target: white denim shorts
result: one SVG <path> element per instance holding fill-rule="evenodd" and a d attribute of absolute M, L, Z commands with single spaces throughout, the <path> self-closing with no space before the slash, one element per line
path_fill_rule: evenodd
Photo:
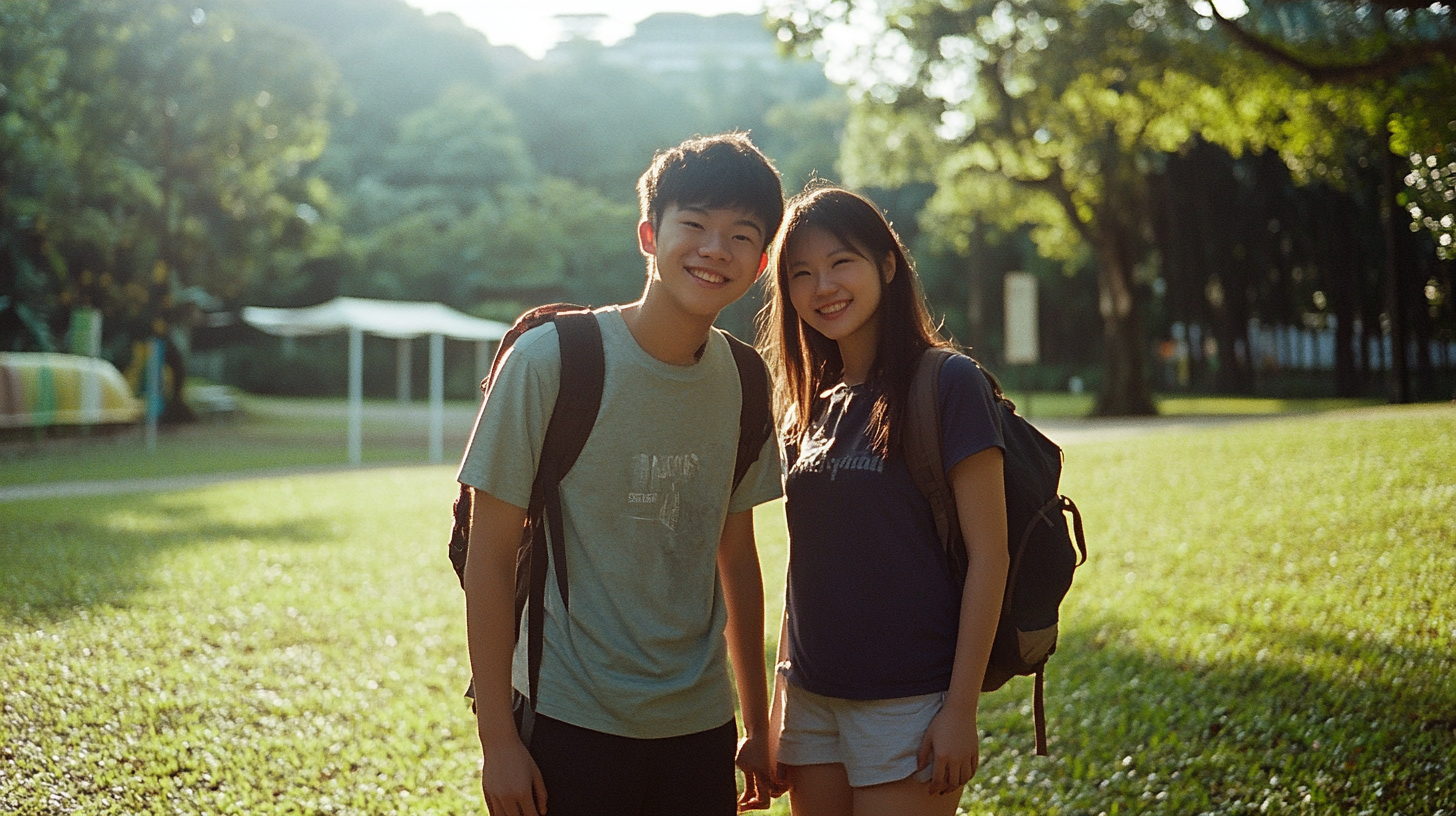
<path fill-rule="evenodd" d="M 851 787 L 861 787 L 902 780 L 912 776 L 918 781 L 929 781 L 933 768 L 918 769 L 917 754 L 929 725 L 944 704 L 946 692 L 883 700 L 848 700 L 817 695 L 788 683 L 777 760 L 786 765 L 843 764 Z"/>

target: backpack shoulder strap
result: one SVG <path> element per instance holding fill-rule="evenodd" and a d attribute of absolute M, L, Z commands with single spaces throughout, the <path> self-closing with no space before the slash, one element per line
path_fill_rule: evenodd
<path fill-rule="evenodd" d="M 544 438 L 528 509 L 528 522 L 533 531 L 531 562 L 532 579 L 528 595 L 532 608 L 530 623 L 533 633 L 542 616 L 536 610 L 543 602 L 547 557 L 544 549 L 549 542 L 557 586 L 564 604 L 569 606 L 569 591 L 559 483 L 573 467 L 591 433 L 601 402 L 605 376 L 605 358 L 600 329 L 594 314 L 581 310 L 557 312 L 554 317 L 560 348 L 560 385 Z M 525 599 L 518 584 L 518 608 Z M 540 664 L 533 658 L 533 671 Z"/>
<path fill-rule="evenodd" d="M 517 633 L 523 611 L 527 620 L 528 704 L 522 712 L 521 737 L 528 746 L 533 728 L 544 642 L 544 603 L 548 560 L 553 564 L 557 587 L 564 605 L 569 605 L 569 587 L 559 484 L 577 460 L 591 432 L 600 406 L 605 380 L 605 359 L 599 324 L 591 311 L 557 309 L 553 316 L 560 346 L 561 374 L 557 397 L 549 420 L 533 486 L 521 550 L 518 556 L 515 600 Z"/>
<path fill-rule="evenodd" d="M 773 433 L 770 382 L 766 367 L 758 352 L 750 345 L 738 339 L 728 332 L 722 332 L 732 352 L 739 376 L 742 395 L 739 422 L 739 433 L 732 485 L 734 492 L 738 488 L 750 467 L 757 461 L 764 446 Z"/>
<path fill-rule="evenodd" d="M 558 313 L 587 312 L 586 308 L 570 304 L 548 304 L 531 309 L 517 318 L 505 335 L 499 341 L 487 376 L 479 385 L 481 392 L 487 395 L 495 380 L 503 361 L 520 336 L 542 324 L 554 321 Z M 461 483 L 458 495 L 453 505 L 453 522 L 448 551 L 452 565 L 463 587 L 464 583 L 464 569 L 468 551 L 473 498 L 472 487 Z M 519 603 L 516 610 L 517 626 L 521 613 Z M 566 386 L 567 397 L 572 400 L 570 386 Z M 524 595 L 520 595 L 519 602 L 524 603 Z"/>
<path fill-rule="evenodd" d="M 946 361 L 957 352 L 945 347 L 931 347 L 925 351 L 917 365 L 910 388 L 905 425 L 901 432 L 904 459 L 917 487 L 930 504 L 939 538 L 959 576 L 965 575 L 966 555 L 962 546 L 957 512 L 952 488 L 944 472 L 939 392 L 939 374 Z"/>

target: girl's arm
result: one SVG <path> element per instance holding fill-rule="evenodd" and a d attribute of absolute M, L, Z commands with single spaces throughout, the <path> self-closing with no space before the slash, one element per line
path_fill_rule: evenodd
<path fill-rule="evenodd" d="M 943 708 L 929 726 L 920 749 L 921 768 L 933 759 L 934 767 L 930 784 L 932 795 L 952 792 L 973 778 L 979 764 L 977 713 L 981 686 L 993 642 L 1004 592 L 1008 566 L 1006 507 L 1003 476 L 1003 454 L 1000 448 L 992 447 L 964 459 L 953 468 L 949 474 L 970 565 L 963 590 L 956 650 L 950 687 Z"/>
<path fill-rule="evenodd" d="M 787 679 L 780 670 L 788 658 L 787 633 L 787 602 L 781 620 L 777 650 L 773 668 L 773 683 L 769 714 L 769 761 L 773 777 L 770 782 L 770 792 L 773 797 L 781 796 L 787 791 L 786 770 L 778 761 L 778 749 L 783 727 L 784 708 L 787 691 Z"/>

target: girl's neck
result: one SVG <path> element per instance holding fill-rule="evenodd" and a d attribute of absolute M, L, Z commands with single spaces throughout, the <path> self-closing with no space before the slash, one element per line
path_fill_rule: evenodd
<path fill-rule="evenodd" d="M 858 332 L 854 335 L 838 342 L 842 365 L 841 381 L 847 385 L 860 385 L 868 379 L 875 357 L 876 345 L 874 332 Z"/>

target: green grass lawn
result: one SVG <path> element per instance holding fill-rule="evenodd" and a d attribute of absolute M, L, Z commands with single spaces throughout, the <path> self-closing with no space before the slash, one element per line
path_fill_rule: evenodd
<path fill-rule="evenodd" d="M 238 395 L 244 409 L 235 417 L 161 429 L 154 452 L 147 449 L 140 428 L 31 442 L 13 440 L 0 448 L 0 487 L 51 482 L 178 476 L 246 470 L 347 466 L 347 401 Z M 404 407 L 386 399 L 365 401 L 361 431 L 363 464 L 425 463 L 428 459 L 428 406 L 419 400 Z M 447 459 L 456 459 L 464 446 L 473 423 L 476 405 L 468 402 L 448 402 L 445 407 L 444 444 Z"/>
<path fill-rule="evenodd" d="M 1213 416 L 1309 413 L 1380 405 L 1382 400 L 1361 398 L 1292 399 L 1173 394 L 1157 394 L 1154 399 L 1161 416 Z M 1092 412 L 1096 397 L 1094 393 L 1042 392 L 1028 392 L 1010 389 L 1006 395 L 1013 400 L 1022 415 L 1034 419 L 1059 419 L 1087 417 Z"/>
<path fill-rule="evenodd" d="M 345 400 L 288 398 L 237 394 L 243 410 L 232 418 L 161 429 L 154 453 L 146 448 L 140 428 L 80 435 L 74 431 L 61 438 L 41 438 L 11 431 L 7 441 L 0 441 L 0 487 L 59 482 L 178 476 L 238 471 L 346 466 L 347 417 Z M 402 407 L 389 399 L 365 401 L 362 431 L 362 460 L 365 465 L 414 464 L 427 462 L 428 406 L 420 400 Z M 1371 400 L 1286 400 L 1226 397 L 1163 396 L 1158 399 L 1160 411 L 1166 416 L 1302 413 L 1370 405 Z M 1055 392 L 1011 393 L 1022 413 L 1037 419 L 1085 417 L 1092 409 L 1093 395 Z M 471 401 L 446 402 L 444 446 L 448 459 L 454 459 L 468 438 L 477 405 Z"/>
<path fill-rule="evenodd" d="M 1063 637 L 1047 674 L 1051 758 L 1032 756 L 1029 680 L 1020 679 L 983 699 L 983 766 L 962 804 L 971 814 L 1456 814 L 1456 408 L 1423 406 L 1373 409 L 1158 435 L 1155 447 L 1130 440 L 1069 446 L 1063 489 L 1083 508 L 1092 555 L 1063 607 Z M 477 786 L 478 743 L 460 693 L 467 679 L 461 593 L 445 556 L 453 470 L 441 465 L 242 481 L 181 492 L 0 503 L 0 813 L 483 813 Z M 758 519 L 773 631 L 778 627 L 785 544 L 776 504 Z"/>

